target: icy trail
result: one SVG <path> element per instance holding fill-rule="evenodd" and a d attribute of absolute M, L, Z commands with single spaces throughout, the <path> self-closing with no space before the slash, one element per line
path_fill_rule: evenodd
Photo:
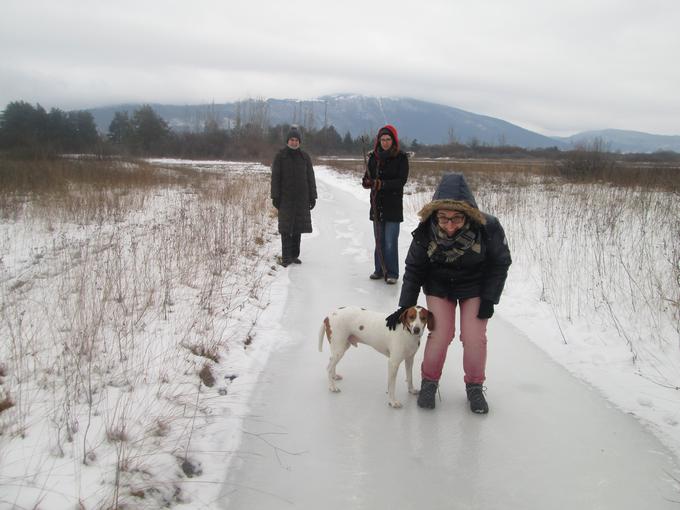
<path fill-rule="evenodd" d="M 402 366 L 398 377 L 397 396 L 406 406 L 397 411 L 386 404 L 387 359 L 368 347 L 351 348 L 337 368 L 344 377 L 339 395 L 328 392 L 326 381 L 327 345 L 323 353 L 317 351 L 317 332 L 322 319 L 334 307 L 351 304 L 388 312 L 396 308 L 400 288 L 367 279 L 372 270 L 371 231 L 366 204 L 339 189 L 321 175 L 317 176 L 320 198 L 314 213 L 315 235 L 302 237 L 302 265 L 287 268 L 288 294 L 276 339 L 283 347 L 272 354 L 251 396 L 250 411 L 244 420 L 242 443 L 234 456 L 220 501 L 224 509 L 268 510 L 290 508 L 315 510 L 412 508 L 445 509 L 680 509 L 680 470 L 676 459 L 632 417 L 618 411 L 590 387 L 571 376 L 498 315 L 490 321 L 487 396 L 491 410 L 488 416 L 473 415 L 467 408 L 462 379 L 461 346 L 456 338 L 451 346 L 442 382 L 441 397 L 434 412 L 417 409 L 415 398 L 407 394 Z M 411 236 L 405 228 L 400 235 L 402 261 Z M 416 369 L 420 364 L 422 346 L 416 358 Z"/>

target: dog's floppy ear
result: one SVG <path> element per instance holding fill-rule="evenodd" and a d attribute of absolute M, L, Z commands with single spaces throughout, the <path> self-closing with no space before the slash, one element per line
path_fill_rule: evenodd
<path fill-rule="evenodd" d="M 435 323 L 434 314 L 428 310 L 426 310 L 427 312 L 427 327 L 429 331 L 433 331 L 435 327 Z"/>
<path fill-rule="evenodd" d="M 401 314 L 399 317 L 399 321 L 400 321 L 404 329 L 408 329 L 408 313 L 410 309 L 411 308 L 406 308 Z"/>

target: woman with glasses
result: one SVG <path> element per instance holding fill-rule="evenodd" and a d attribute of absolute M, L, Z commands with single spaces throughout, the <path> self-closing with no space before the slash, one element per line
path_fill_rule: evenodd
<path fill-rule="evenodd" d="M 362 180 L 362 186 L 367 189 L 371 189 L 370 199 L 371 203 L 369 218 L 373 222 L 375 242 L 374 257 L 374 272 L 368 277 L 375 280 L 383 279 L 389 284 L 396 284 L 399 275 L 398 241 L 400 224 L 403 220 L 403 190 L 408 178 L 409 170 L 408 156 L 399 148 L 399 141 L 396 128 L 388 124 L 378 130 L 374 148 L 369 157 L 365 174 Z"/>
<path fill-rule="evenodd" d="M 388 328 L 394 329 L 403 310 L 416 304 L 421 288 L 426 296 L 427 307 L 434 317 L 434 326 L 428 336 L 421 368 L 422 380 L 418 401 L 420 407 L 434 409 L 435 398 L 449 345 L 455 336 L 455 316 L 458 308 L 460 316 L 460 339 L 464 348 L 463 361 L 464 379 L 468 401 L 473 412 L 483 414 L 488 413 L 488 405 L 483 392 L 484 388 L 487 347 L 486 327 L 500 298 L 511 262 L 511 257 L 503 229 L 497 218 L 480 211 L 462 174 L 449 174 L 444 176 L 431 201 L 419 211 L 420 222 L 415 231 L 405 263 L 405 270 L 399 303 L 400 308 L 386 319 Z"/>

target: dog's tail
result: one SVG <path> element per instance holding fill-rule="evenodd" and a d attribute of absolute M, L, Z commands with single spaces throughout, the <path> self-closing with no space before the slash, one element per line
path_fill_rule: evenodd
<path fill-rule="evenodd" d="M 327 316 L 323 321 L 319 330 L 318 341 L 318 348 L 319 352 L 323 352 L 322 351 L 324 336 L 328 336 L 330 341 L 330 324 Z"/>

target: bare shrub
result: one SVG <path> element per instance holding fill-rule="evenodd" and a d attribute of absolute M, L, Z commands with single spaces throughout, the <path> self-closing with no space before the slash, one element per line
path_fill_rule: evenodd
<path fill-rule="evenodd" d="M 3 299 L 0 315 L 0 355 L 4 363 L 0 400 L 12 394 L 13 410 L 2 413 L 1 450 L 20 447 L 21 441 L 9 443 L 3 438 L 31 435 L 36 446 L 57 457 L 71 457 L 84 465 L 98 465 L 108 476 L 111 494 L 102 496 L 101 507 L 121 507 L 131 491 L 144 489 L 147 501 L 177 503 L 179 476 L 174 480 L 174 450 L 188 450 L 192 433 L 206 425 L 205 417 L 210 411 L 202 391 L 194 391 L 196 374 L 206 366 L 214 380 L 221 377 L 221 362 L 229 353 L 230 343 L 242 341 L 228 334 L 239 315 L 252 308 L 258 315 L 269 269 L 262 261 L 271 256 L 272 229 L 268 201 L 268 181 L 264 173 L 212 171 L 135 162 L 60 161 L 0 163 L 0 229 L 3 262 L 12 260 L 0 285 Z M 31 508 L 40 497 L 39 489 L 49 476 L 69 476 L 69 472 L 44 470 L 38 459 L 27 468 L 27 476 L 38 483 L 15 483 L 20 505 Z M 46 433 L 36 436 L 36 423 L 45 423 Z M 145 468 L 145 460 L 154 457 L 154 469 Z M 88 493 L 90 487 L 79 487 L 77 493 Z M 210 382 L 206 372 L 202 385 Z"/>
<path fill-rule="evenodd" d="M 567 152 L 565 157 L 557 163 L 557 169 L 560 176 L 570 181 L 579 182 L 592 182 L 603 181 L 617 170 L 617 164 L 612 154 L 608 151 L 605 143 L 600 137 L 590 142 L 584 143 L 577 146 L 574 150 Z"/>

